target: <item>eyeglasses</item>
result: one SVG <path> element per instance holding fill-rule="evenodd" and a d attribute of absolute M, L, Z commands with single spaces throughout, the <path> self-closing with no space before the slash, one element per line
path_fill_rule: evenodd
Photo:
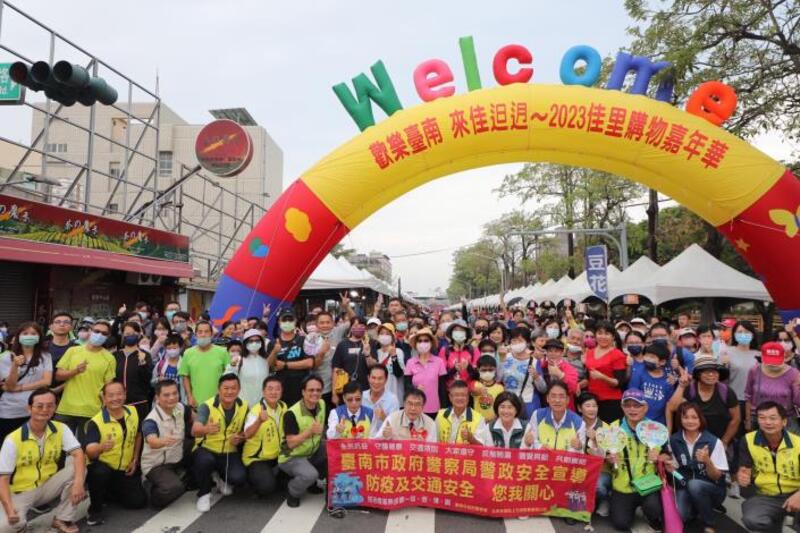
<path fill-rule="evenodd" d="M 405 404 L 407 407 L 411 407 L 413 408 L 417 407 L 419 408 L 423 407 L 423 402 L 418 402 L 406 401 Z"/>
<path fill-rule="evenodd" d="M 39 403 L 35 403 L 31 405 L 32 410 L 33 409 L 42 410 L 50 409 L 54 409 L 57 405 L 54 403 L 49 403 L 45 404 Z"/>

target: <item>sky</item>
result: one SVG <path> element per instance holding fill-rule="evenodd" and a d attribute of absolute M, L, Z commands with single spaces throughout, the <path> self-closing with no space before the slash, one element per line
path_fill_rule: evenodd
<path fill-rule="evenodd" d="M 624 48 L 630 40 L 625 30 L 631 24 L 620 0 L 554 2 L 538 0 L 516 1 L 423 1 L 385 2 L 354 0 L 342 2 L 239 0 L 225 2 L 166 0 L 54 2 L 50 0 L 13 0 L 32 15 L 134 79 L 152 88 L 158 71 L 161 99 L 190 123 L 210 122 L 209 109 L 244 106 L 281 146 L 284 156 L 284 188 L 320 159 L 359 131 L 330 88 L 367 70 L 378 59 L 383 60 L 406 109 L 420 102 L 412 83 L 413 68 L 426 59 L 439 58 L 449 63 L 456 77 L 457 94 L 466 91 L 458 44 L 459 37 L 473 35 L 484 86 L 494 86 L 490 62 L 499 47 L 513 43 L 525 45 L 533 54 L 534 83 L 559 83 L 558 68 L 564 51 L 577 44 L 592 45 L 604 56 Z M 379 250 L 391 256 L 395 275 L 402 278 L 403 289 L 426 293 L 437 287 L 447 288 L 454 249 L 477 241 L 484 224 L 519 206 L 518 201 L 493 194 L 505 175 L 521 168 L 516 164 L 477 169 L 441 178 L 411 191 L 371 216 L 344 238 L 343 245 L 360 251 Z M 47 57 L 47 40 L 23 28 L 24 24 L 4 11 L 2 43 L 29 52 L 31 57 Z M 774 157 L 788 157 L 790 149 L 775 137 L 764 137 L 755 144 Z M 19 117 L 21 138 L 29 134 L 30 118 Z M 642 216 L 641 208 L 630 213 L 634 220 Z M 376 120 L 383 119 L 382 111 L 376 110 Z"/>

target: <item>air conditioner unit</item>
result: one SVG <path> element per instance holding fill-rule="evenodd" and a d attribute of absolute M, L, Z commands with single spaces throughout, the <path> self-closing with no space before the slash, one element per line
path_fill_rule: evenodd
<path fill-rule="evenodd" d="M 126 278 L 126 282 L 130 284 L 140 285 L 145 286 L 157 286 L 162 284 L 162 275 L 157 275 L 145 273 L 134 273 L 128 272 Z"/>

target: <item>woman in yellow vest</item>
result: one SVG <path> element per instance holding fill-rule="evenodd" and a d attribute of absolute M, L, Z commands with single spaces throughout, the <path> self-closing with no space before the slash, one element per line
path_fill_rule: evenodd
<path fill-rule="evenodd" d="M 321 399 L 323 386 L 322 378 L 312 374 L 303 379 L 301 386 L 302 399 L 291 406 L 284 416 L 283 423 L 283 437 L 278 461 L 280 469 L 292 478 L 288 484 L 287 506 L 298 507 L 300 503 L 300 498 L 306 491 L 318 495 L 324 491 L 315 485 L 316 481 L 327 476 L 327 459 L 325 446 L 321 445 L 323 439 L 325 416 L 325 402 Z"/>
<path fill-rule="evenodd" d="M 69 428 L 63 423 L 52 420 L 57 402 L 55 394 L 47 388 L 39 388 L 28 397 L 27 403 L 30 417 L 27 422 L 7 436 L 0 451 L 0 532 L 25 530 L 27 523 L 27 511 L 32 507 L 47 504 L 60 496 L 59 502 L 54 511 L 52 528 L 61 533 L 78 533 L 79 529 L 75 522 L 78 518 L 77 505 L 84 499 L 85 457 L 79 443 Z M 72 460 L 59 469 L 59 462 L 63 453 L 70 455 Z"/>
<path fill-rule="evenodd" d="M 244 434 L 246 439 L 242 454 L 242 460 L 247 470 L 248 479 L 251 486 L 259 496 L 266 496 L 274 492 L 276 487 L 276 479 L 274 474 L 282 438 L 282 421 L 288 406 L 281 400 L 283 389 L 282 383 L 278 377 L 273 375 L 264 379 L 262 389 L 262 399 L 252 407 L 246 419 Z"/>
<path fill-rule="evenodd" d="M 580 415 L 568 409 L 570 398 L 568 386 L 563 381 L 553 380 L 549 385 L 545 396 L 548 406 L 534 411 L 526 428 L 523 447 L 538 449 L 542 448 L 556 450 L 579 452 L 583 451 L 583 444 L 585 440 L 585 425 Z"/>
<path fill-rule="evenodd" d="M 88 512 L 87 524 L 92 526 L 103 524 L 103 506 L 106 499 L 110 499 L 129 509 L 143 508 L 147 503 L 147 496 L 142 486 L 138 460 L 142 445 L 138 413 L 135 407 L 125 405 L 126 394 L 123 384 L 117 381 L 113 381 L 104 385 L 101 391 L 103 407 L 86 425 L 86 437 L 85 450 L 89 461 L 87 480 L 91 502 Z"/>
<path fill-rule="evenodd" d="M 663 520 L 660 490 L 644 495 L 640 494 L 633 483 L 637 480 L 649 475 L 655 474 L 655 463 L 658 459 L 659 448 L 648 449 L 647 445 L 639 441 L 636 432 L 637 425 L 646 419 L 648 407 L 643 391 L 639 389 L 628 389 L 623 394 L 621 402 L 624 415 L 622 419 L 613 422 L 611 426 L 620 426 L 627 435 L 627 443 L 622 452 L 607 454 L 607 461 L 615 466 L 612 472 L 612 490 L 610 498 L 610 516 L 612 524 L 616 529 L 627 530 L 633 522 L 637 506 L 641 507 L 644 515 L 651 528 L 659 531 L 663 529 Z"/>
<path fill-rule="evenodd" d="M 793 514 L 795 518 L 795 528 L 797 528 L 800 509 L 800 437 L 786 430 L 788 416 L 784 407 L 773 401 L 766 401 L 757 406 L 756 411 L 758 430 L 746 434 L 741 443 L 740 462 L 737 478 L 739 485 L 744 488 L 754 482 L 757 493 L 746 499 L 742 506 L 742 514 L 744 525 L 751 531 L 767 531 L 780 530 L 785 514 Z"/>
<path fill-rule="evenodd" d="M 192 434 L 195 438 L 195 449 L 193 453 L 193 469 L 198 487 L 198 495 L 197 508 L 199 512 L 207 512 L 210 508 L 210 495 L 212 484 L 216 484 L 219 491 L 224 497 L 233 493 L 233 486 L 241 486 L 246 482 L 247 474 L 237 447 L 245 441 L 243 429 L 248 409 L 247 402 L 238 398 L 240 390 L 239 378 L 234 374 L 225 374 L 219 378 L 217 394 L 199 406 L 196 420 L 192 428 Z"/>

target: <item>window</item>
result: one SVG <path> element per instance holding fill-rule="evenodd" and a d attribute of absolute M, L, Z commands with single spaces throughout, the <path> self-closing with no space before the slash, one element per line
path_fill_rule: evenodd
<path fill-rule="evenodd" d="M 158 159 L 158 177 L 172 177 L 173 161 L 173 153 L 169 151 L 160 151 Z"/>
<path fill-rule="evenodd" d="M 109 175 L 115 178 L 119 178 L 120 176 L 120 163 L 118 162 L 110 162 L 109 165 Z"/>
<path fill-rule="evenodd" d="M 49 143 L 45 145 L 45 152 L 56 153 L 63 153 L 67 152 L 67 143 Z"/>

